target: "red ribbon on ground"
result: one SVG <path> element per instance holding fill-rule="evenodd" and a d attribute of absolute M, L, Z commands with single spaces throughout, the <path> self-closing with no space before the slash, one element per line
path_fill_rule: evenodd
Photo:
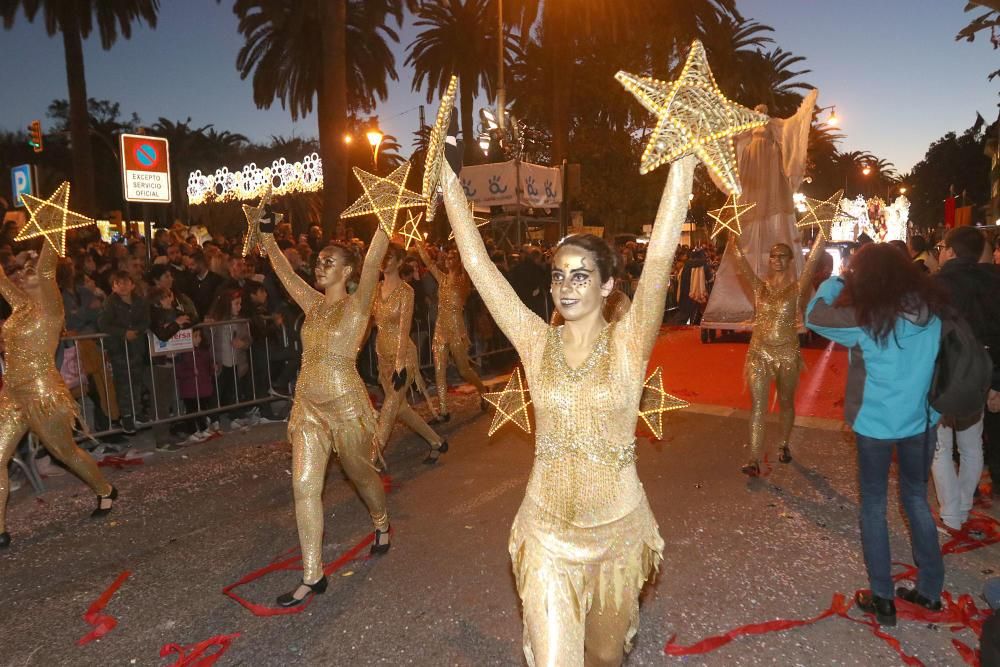
<path fill-rule="evenodd" d="M 122 469 L 127 466 L 135 466 L 144 464 L 144 458 L 126 458 L 118 456 L 106 456 L 96 463 L 100 467 L 112 467 L 118 469 Z"/>
<path fill-rule="evenodd" d="M 964 553 L 970 551 L 1000 542 L 1000 522 L 990 516 L 976 512 L 971 512 L 969 518 L 963 525 L 960 531 L 949 531 L 952 536 L 950 540 L 943 545 L 941 550 L 943 555 Z M 980 533 L 983 537 L 976 537 L 971 533 Z"/>
<path fill-rule="evenodd" d="M 228 635 L 218 635 L 189 646 L 182 646 L 175 643 L 165 644 L 160 651 L 160 657 L 167 657 L 172 653 L 177 653 L 177 660 L 168 667 L 211 667 L 230 647 L 231 642 L 241 636 L 241 632 Z M 206 655 L 206 651 L 214 647 L 215 651 Z"/>
<path fill-rule="evenodd" d="M 94 628 L 77 642 L 77 646 L 82 646 L 102 637 L 116 627 L 118 619 L 101 613 L 105 608 L 114 594 L 131 574 L 131 571 L 124 571 L 117 578 L 87 609 L 83 616 L 85 622 Z"/>
<path fill-rule="evenodd" d="M 271 616 L 301 613 L 310 605 L 315 596 L 310 595 L 303 604 L 288 608 L 272 607 L 251 602 L 233 592 L 237 588 L 252 582 L 276 571 L 301 571 L 301 555 L 297 554 L 286 558 L 279 557 L 270 564 L 246 575 L 236 582 L 221 589 L 223 593 L 234 600 L 255 615 L 264 617 Z M 374 533 L 371 533 L 334 561 L 324 567 L 324 575 L 328 576 L 340 569 L 349 562 L 353 560 L 374 541 Z M 285 553 L 294 553 L 297 548 Z"/>

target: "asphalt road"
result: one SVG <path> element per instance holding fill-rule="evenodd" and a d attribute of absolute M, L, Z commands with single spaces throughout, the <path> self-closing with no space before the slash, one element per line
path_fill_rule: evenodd
<path fill-rule="evenodd" d="M 37 500 L 26 488 L 14 493 L 8 515 L 15 545 L 0 557 L 0 665 L 172 665 L 177 657 L 159 657 L 164 644 L 192 645 L 214 636 L 239 633 L 216 665 L 523 665 L 519 608 L 506 550 L 508 530 L 521 500 L 532 460 L 531 440 L 509 428 L 488 440 L 488 421 L 471 397 L 458 399 L 452 422 L 444 428 L 452 447 L 437 466 L 421 465 L 426 448 L 399 426 L 389 453 L 393 549 L 383 558 L 350 560 L 331 577 L 329 590 L 300 615 L 257 617 L 221 593 L 222 588 L 297 546 L 290 480 L 290 455 L 282 424 L 263 426 L 173 454 L 151 456 L 144 465 L 108 472 L 122 494 L 110 519 L 95 523 L 87 518 L 95 500 L 72 475 L 49 480 L 52 489 Z M 640 631 L 628 665 L 846 665 L 903 664 L 890 647 L 865 627 L 837 617 L 783 633 L 741 638 L 711 653 L 683 658 L 664 655 L 664 645 L 673 635 L 683 645 L 748 624 L 770 620 L 812 618 L 828 607 L 835 592 L 848 594 L 866 585 L 857 526 L 857 488 L 852 446 L 836 427 L 815 422 L 795 430 L 793 464 L 776 465 L 768 478 L 749 482 L 738 470 L 746 454 L 746 416 L 709 410 L 672 413 L 664 442 L 639 441 L 639 472 L 667 545 L 660 576 L 644 593 Z M 325 561 L 333 561 L 364 539 L 371 527 L 364 507 L 334 463 L 327 479 Z M 928 665 L 962 665 L 951 639 L 975 645 L 973 633 L 904 620 L 892 633 L 905 651 Z M 997 546 L 946 557 L 948 590 L 977 594 L 985 577 L 997 566 Z M 124 570 L 131 573 L 103 611 L 119 623 L 102 639 L 79 647 L 76 642 L 92 629 L 82 617 L 89 606 Z M 265 605 L 297 583 L 299 572 L 279 570 L 238 589 L 241 596 Z M 898 503 L 890 503 L 894 558 L 910 562 L 908 540 Z"/>

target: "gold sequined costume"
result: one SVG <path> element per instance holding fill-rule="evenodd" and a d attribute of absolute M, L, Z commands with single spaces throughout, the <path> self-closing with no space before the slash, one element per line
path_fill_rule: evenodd
<path fill-rule="evenodd" d="M 12 313 L 2 326 L 2 333 L 5 346 L 3 384 L 0 394 L 0 533 L 5 531 L 6 504 L 9 492 L 8 465 L 20 440 L 29 430 L 35 434 L 46 449 L 80 478 L 100 497 L 111 493 L 111 487 L 90 455 L 77 446 L 73 437 L 73 424 L 78 415 L 77 406 L 54 363 L 56 350 L 64 325 L 63 303 L 55 278 L 58 257 L 49 242 L 44 242 L 36 268 L 38 285 L 37 296 L 16 285 L 0 270 L 0 293 L 12 308 Z"/>
<path fill-rule="evenodd" d="M 755 304 L 755 312 L 751 339 L 745 362 L 744 372 L 751 391 L 752 405 L 750 424 L 751 461 L 759 460 L 762 452 L 765 430 L 765 419 L 772 378 L 776 385 L 783 447 L 787 447 L 795 419 L 794 400 L 800 373 L 804 364 L 801 356 L 798 333 L 803 308 L 810 295 L 813 275 L 824 246 L 822 236 L 818 235 L 798 280 L 791 280 L 783 285 L 773 285 L 770 280 L 762 280 L 755 274 L 735 239 L 730 242 L 737 256 L 739 270 L 752 287 Z M 794 264 L 790 264 L 788 271 L 792 271 Z"/>
<path fill-rule="evenodd" d="M 322 577 L 323 506 L 322 493 L 330 453 L 336 453 L 344 470 L 368 508 L 376 529 L 386 530 L 389 524 L 384 487 L 373 460 L 373 442 L 377 421 L 367 390 L 356 369 L 356 358 L 366 332 L 381 262 L 389 241 L 383 232 L 377 230 L 364 262 L 357 290 L 339 301 L 331 303 L 296 274 L 271 234 L 262 234 L 262 245 L 285 289 L 306 314 L 302 327 L 302 360 L 288 426 L 293 458 L 293 484 L 297 524 L 303 560 L 303 582 L 314 583 Z"/>
<path fill-rule="evenodd" d="M 409 335 L 414 303 L 414 291 L 407 283 L 402 281 L 389 295 L 377 294 L 373 311 L 374 321 L 378 329 L 376 340 L 376 352 L 378 359 L 380 383 L 385 394 L 385 400 L 379 414 L 377 434 L 383 448 L 387 445 L 394 423 L 398 419 L 431 444 L 441 443 L 441 439 L 406 402 L 407 389 L 414 382 L 426 393 L 420 373 L 416 347 Z M 406 384 L 398 390 L 393 387 L 392 377 L 399 355 L 403 355 L 407 378 Z"/>
<path fill-rule="evenodd" d="M 620 664 L 637 629 L 639 591 L 660 562 L 664 544 L 635 469 L 635 431 L 647 363 L 661 324 L 669 274 L 692 187 L 694 159 L 689 157 L 673 165 L 651 237 L 645 267 L 630 310 L 617 323 L 606 325 L 587 360 L 576 369 L 569 367 L 564 354 L 561 327 L 551 327 L 524 305 L 491 261 L 469 213 L 462 188 L 451 170 L 445 173 L 445 202 L 465 266 L 498 325 L 519 352 L 532 394 L 537 430 L 535 459 L 524 499 L 513 524 L 509 547 L 524 615 L 524 651 L 529 665 L 577 665 L 588 664 Z"/>
<path fill-rule="evenodd" d="M 463 310 L 472 287 L 461 271 L 444 272 L 440 270 L 427 254 L 422 244 L 418 243 L 417 248 L 421 258 L 438 283 L 438 311 L 432 343 L 432 350 L 435 369 L 435 380 L 439 403 L 439 410 L 444 416 L 449 413 L 447 405 L 447 371 L 449 356 L 453 359 L 461 377 L 474 386 L 481 396 L 486 392 L 486 388 L 476 372 L 472 369 L 468 355 L 470 341 L 465 323 Z"/>

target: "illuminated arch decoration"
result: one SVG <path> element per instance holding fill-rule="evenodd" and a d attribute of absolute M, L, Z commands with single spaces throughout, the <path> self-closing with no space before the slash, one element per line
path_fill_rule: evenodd
<path fill-rule="evenodd" d="M 277 159 L 268 167 L 260 168 L 253 162 L 232 173 L 225 167 L 219 168 L 212 174 L 203 174 L 199 169 L 189 174 L 187 189 L 189 204 L 195 205 L 213 202 L 244 201 L 256 200 L 263 196 L 269 185 L 274 197 L 288 194 L 320 191 L 323 186 L 322 161 L 317 153 L 311 153 L 298 162 L 289 162 L 284 158 Z"/>

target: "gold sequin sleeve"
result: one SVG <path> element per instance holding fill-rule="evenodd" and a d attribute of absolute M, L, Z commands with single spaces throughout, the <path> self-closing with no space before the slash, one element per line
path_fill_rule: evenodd
<path fill-rule="evenodd" d="M 30 303 L 30 299 L 26 293 L 11 280 L 0 265 L 0 294 L 8 303 L 12 309 L 25 305 Z"/>
<path fill-rule="evenodd" d="M 297 274 L 291 266 L 287 258 L 278 245 L 272 233 L 261 233 L 261 244 L 270 260 L 276 274 L 278 278 L 288 293 L 304 312 L 308 313 L 318 299 L 322 298 L 321 293 L 313 288 Z"/>
<path fill-rule="evenodd" d="M 633 359 L 644 367 L 638 371 L 643 372 L 662 322 L 666 296 L 674 257 L 680 236 L 682 224 L 686 217 L 693 184 L 693 175 L 697 158 L 689 156 L 674 163 L 671 168 L 654 223 L 641 276 L 628 313 L 622 318 L 619 331 L 627 339 L 633 339 L 637 344 L 638 355 Z"/>
<path fill-rule="evenodd" d="M 39 283 L 39 293 L 42 307 L 46 315 L 51 315 L 64 322 L 65 315 L 62 297 L 56 281 L 56 270 L 59 259 L 58 254 L 47 241 L 42 243 L 42 248 L 38 262 L 36 266 L 36 271 Z"/>
<path fill-rule="evenodd" d="M 373 237 L 366 254 L 356 290 L 353 295 L 354 299 L 352 303 L 367 320 L 371 311 L 381 269 L 382 261 L 388 249 L 389 239 L 379 227 Z"/>
<path fill-rule="evenodd" d="M 811 296 L 812 290 L 812 283 L 820 258 L 825 250 L 825 241 L 822 234 L 817 234 L 798 281 L 798 291 L 799 295 L 798 308 L 800 312 L 804 312 L 806 304 Z"/>
<path fill-rule="evenodd" d="M 409 334 L 412 322 L 414 306 L 414 293 L 412 288 L 403 290 L 399 308 L 399 314 L 395 360 L 395 365 L 396 369 L 400 369 L 405 368 L 405 364 L 409 347 L 412 343 Z"/>
<path fill-rule="evenodd" d="M 737 260 L 737 268 L 742 276 L 749 282 L 754 293 L 757 294 L 764 283 L 756 274 L 746 258 L 739 244 L 739 237 L 734 237 L 728 242 L 732 247 L 732 251 L 735 255 Z"/>
<path fill-rule="evenodd" d="M 440 286 L 444 280 L 444 275 L 438 268 L 433 260 L 429 256 L 423 243 L 418 241 L 416 244 L 419 256 L 426 267 L 431 273 Z"/>
<path fill-rule="evenodd" d="M 464 191 L 450 166 L 446 165 L 442 167 L 445 206 L 454 231 L 456 243 L 465 269 L 497 324 L 517 350 L 524 361 L 544 339 L 548 326 L 545 321 L 525 306 L 491 259 L 473 219 Z"/>

